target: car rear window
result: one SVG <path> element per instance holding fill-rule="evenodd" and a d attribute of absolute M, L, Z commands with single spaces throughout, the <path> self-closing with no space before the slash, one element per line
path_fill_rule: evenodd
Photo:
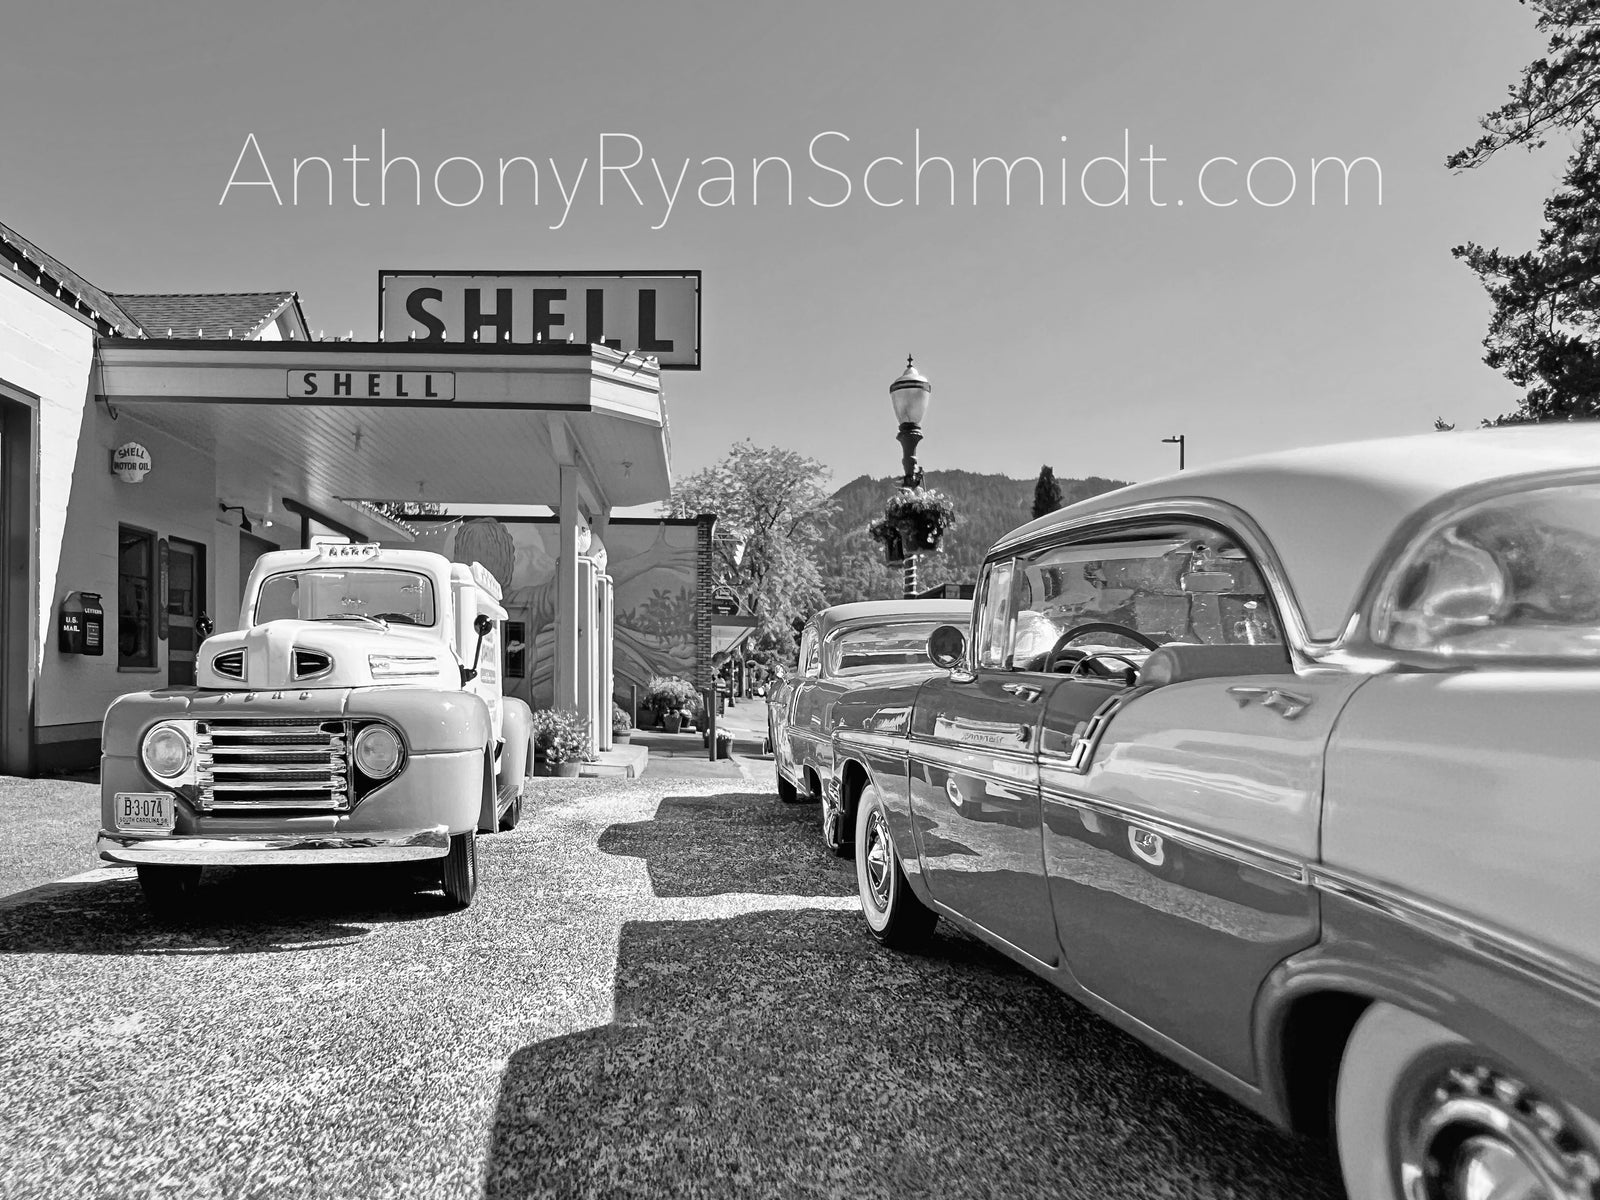
<path fill-rule="evenodd" d="M 837 676 L 846 676 L 925 665 L 933 666 L 927 656 L 927 641 L 933 630 L 943 622 L 933 620 L 847 630 L 835 636 L 830 642 L 830 673 Z"/>
<path fill-rule="evenodd" d="M 1374 639 L 1392 649 L 1462 660 L 1530 659 L 1592 663 L 1600 660 L 1600 481 L 1527 490 L 1476 503 L 1431 526 L 1403 557 L 1375 613 Z"/>

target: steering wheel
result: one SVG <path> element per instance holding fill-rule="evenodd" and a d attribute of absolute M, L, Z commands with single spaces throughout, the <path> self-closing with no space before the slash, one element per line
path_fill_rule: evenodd
<path fill-rule="evenodd" d="M 1091 621 L 1074 626 L 1060 636 L 1046 658 L 1042 669 L 1046 673 L 1056 673 L 1062 663 L 1071 663 L 1070 674 L 1077 675 L 1079 666 L 1086 662 L 1091 664 L 1089 668 L 1101 677 L 1110 677 L 1112 669 L 1098 665 L 1098 657 L 1068 646 L 1070 642 L 1091 633 L 1109 633 L 1127 638 L 1150 650 L 1159 649 L 1159 644 L 1136 629 L 1114 622 L 1104 621 Z"/>

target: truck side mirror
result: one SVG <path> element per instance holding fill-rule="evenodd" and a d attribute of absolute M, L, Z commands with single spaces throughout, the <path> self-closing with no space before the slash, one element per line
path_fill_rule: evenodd
<path fill-rule="evenodd" d="M 473 629 L 477 635 L 477 639 L 472 667 L 461 667 L 462 687 L 476 678 L 478 673 L 478 666 L 484 638 L 493 630 L 493 622 L 484 614 L 480 613 L 474 618 Z"/>
<path fill-rule="evenodd" d="M 207 615 L 202 613 L 196 618 L 195 627 L 202 641 L 214 632 L 214 621 Z"/>

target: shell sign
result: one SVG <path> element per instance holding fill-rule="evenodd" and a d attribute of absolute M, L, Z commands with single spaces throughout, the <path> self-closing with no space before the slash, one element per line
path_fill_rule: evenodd
<path fill-rule="evenodd" d="M 151 470 L 151 459 L 147 448 L 137 442 L 128 442 L 111 451 L 111 472 L 122 482 L 135 484 L 143 482 Z"/>

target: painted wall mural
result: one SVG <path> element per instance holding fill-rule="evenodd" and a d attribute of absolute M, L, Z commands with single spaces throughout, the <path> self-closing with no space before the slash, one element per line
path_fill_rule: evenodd
<path fill-rule="evenodd" d="M 613 579 L 615 602 L 614 680 L 617 698 L 626 706 L 631 683 L 643 688 L 651 676 L 669 674 L 695 678 L 694 616 L 697 591 L 696 564 L 697 528 L 692 524 L 653 522 L 610 524 L 605 535 L 606 573 Z M 476 517 L 431 524 L 411 519 L 425 533 L 408 547 L 436 551 L 459 563 L 481 562 L 500 584 L 507 615 L 505 690 L 538 708 L 553 703 L 557 561 L 560 533 L 554 522 Z"/>

